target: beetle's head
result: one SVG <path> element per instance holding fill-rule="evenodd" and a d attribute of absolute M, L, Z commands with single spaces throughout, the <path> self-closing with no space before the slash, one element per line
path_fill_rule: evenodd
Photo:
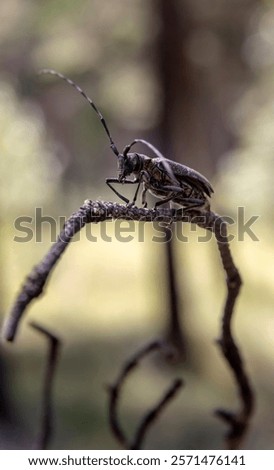
<path fill-rule="evenodd" d="M 133 173 L 137 173 L 140 171 L 141 167 L 141 156 L 136 153 L 131 153 L 127 154 L 119 154 L 118 157 L 118 178 L 119 182 L 123 182 L 127 176 L 131 175 Z"/>

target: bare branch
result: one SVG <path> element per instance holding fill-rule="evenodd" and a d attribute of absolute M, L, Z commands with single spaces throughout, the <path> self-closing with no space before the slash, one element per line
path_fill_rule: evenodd
<path fill-rule="evenodd" d="M 53 382 L 56 369 L 57 362 L 60 344 L 60 340 L 45 328 L 36 323 L 32 322 L 30 326 L 40 333 L 46 336 L 48 340 L 49 344 L 48 358 L 47 363 L 45 376 L 43 390 L 42 410 L 40 431 L 34 448 L 38 449 L 43 450 L 47 449 L 49 443 L 52 436 L 53 426 L 53 417 L 52 394 Z"/>
<path fill-rule="evenodd" d="M 226 444 L 229 449 L 237 449 L 241 447 L 242 441 L 248 428 L 250 418 L 253 412 L 254 406 L 254 394 L 248 377 L 238 348 L 234 341 L 231 329 L 231 324 L 234 307 L 242 284 L 241 278 L 232 258 L 227 237 L 227 228 L 225 223 L 219 218 L 214 227 L 214 231 L 217 241 L 219 250 L 221 255 L 222 263 L 227 275 L 226 284 L 227 282 L 227 297 L 223 313 L 221 338 L 218 343 L 224 356 L 233 372 L 241 401 L 241 408 L 239 412 L 235 413 L 220 409 L 215 411 L 217 415 L 230 425 L 230 429 L 226 437 Z"/>
<path fill-rule="evenodd" d="M 139 364 L 141 360 L 152 352 L 158 350 L 162 350 L 169 356 L 174 354 L 175 350 L 170 348 L 165 342 L 159 340 L 150 343 L 135 354 L 124 366 L 114 385 L 109 387 L 110 396 L 109 401 L 109 420 L 111 429 L 115 437 L 121 445 L 123 447 L 127 449 L 140 449 L 141 446 L 149 427 L 158 417 L 166 406 L 175 396 L 181 387 L 182 385 L 182 380 L 176 379 L 157 405 L 145 415 L 136 431 L 135 435 L 132 442 L 127 437 L 120 424 L 118 416 L 118 403 L 121 396 L 123 385 L 128 376 Z"/>
<path fill-rule="evenodd" d="M 233 448 L 239 447 L 248 427 L 249 422 L 254 406 L 254 396 L 239 350 L 234 341 L 231 330 L 231 324 L 234 306 L 240 290 L 241 278 L 230 253 L 226 223 L 219 215 L 211 211 L 198 212 L 197 210 L 169 209 L 152 210 L 133 206 L 125 206 L 117 203 L 87 200 L 82 207 L 68 219 L 56 242 L 41 262 L 35 266 L 26 280 L 17 298 L 5 323 L 3 335 L 6 340 L 13 341 L 19 324 L 25 309 L 33 299 L 41 294 L 48 277 L 74 235 L 88 223 L 97 223 L 104 220 L 115 219 L 157 222 L 161 221 L 167 223 L 181 221 L 195 224 L 214 233 L 217 241 L 224 269 L 227 276 L 227 297 L 224 310 L 222 325 L 222 334 L 219 343 L 223 354 L 233 372 L 239 392 L 242 407 L 238 413 L 234 413 L 222 410 L 216 411 L 220 417 L 230 424 L 230 428 L 227 438 L 228 447 Z"/>
<path fill-rule="evenodd" d="M 136 355 L 125 364 L 117 380 L 116 381 L 115 385 L 109 387 L 110 396 L 109 403 L 109 416 L 110 426 L 114 435 L 118 441 L 123 447 L 128 448 L 129 444 L 126 436 L 119 423 L 117 411 L 118 402 L 123 384 L 125 380 L 129 374 L 138 364 L 141 359 L 153 351 L 161 348 L 161 341 L 156 341 L 150 343 L 139 351 Z"/>
<path fill-rule="evenodd" d="M 15 337 L 19 323 L 24 312 L 33 299 L 40 296 L 42 293 L 46 282 L 51 272 L 73 237 L 77 233 L 88 223 L 96 223 L 111 219 L 118 219 L 153 222 L 153 221 L 170 223 L 178 221 L 191 222 L 195 223 L 204 228 L 211 230 L 219 216 L 209 211 L 203 213 L 197 217 L 197 211 L 193 210 L 184 211 L 171 209 L 151 210 L 142 208 L 132 207 L 110 202 L 94 201 L 86 200 L 82 207 L 76 212 L 72 214 L 66 222 L 63 229 L 59 235 L 57 240 L 39 264 L 34 267 L 23 285 L 8 316 L 3 329 L 3 337 L 8 341 L 13 341 Z"/>

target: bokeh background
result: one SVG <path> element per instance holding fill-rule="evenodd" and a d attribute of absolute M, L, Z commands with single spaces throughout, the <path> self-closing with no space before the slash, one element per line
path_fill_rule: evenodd
<path fill-rule="evenodd" d="M 67 217 L 87 199 L 118 200 L 105 184 L 105 178 L 116 176 L 116 160 L 100 122 L 83 98 L 63 81 L 53 77 L 37 76 L 37 71 L 44 67 L 54 68 L 72 78 L 87 91 L 103 112 L 119 150 L 136 137 L 148 139 L 168 157 L 194 168 L 209 178 L 215 188 L 212 209 L 234 218 L 232 251 L 244 281 L 233 322 L 234 333 L 256 393 L 256 409 L 245 444 L 246 449 L 274 449 L 273 372 L 274 357 L 273 324 L 274 295 L 273 230 L 274 109 L 274 2 L 270 0 L 134 0 L 99 0 L 5 0 L 0 3 L 0 189 L 1 197 L 0 300 L 1 322 L 7 313 L 25 276 L 47 251 L 55 239 L 49 223 L 35 219 L 35 208 L 42 208 L 43 216 L 51 216 L 60 227 L 60 217 Z M 170 334 L 172 309 L 176 303 L 180 316 L 177 339 L 185 353 L 176 365 L 165 365 L 156 357 L 146 360 L 127 384 L 121 403 L 121 419 L 130 436 L 142 416 L 159 398 L 175 375 L 184 377 L 186 386 L 147 434 L 146 449 L 221 449 L 226 428 L 212 413 L 217 406 L 237 409 L 239 403 L 232 377 L 214 342 L 220 331 L 222 309 L 226 295 L 225 280 L 215 242 L 199 243 L 197 237 L 204 234 L 184 227 L 189 242 L 172 241 L 172 250 L 176 289 L 170 297 L 167 251 L 164 244 L 152 243 L 153 229 L 146 225 L 144 242 L 139 240 L 137 224 L 132 242 L 120 242 L 115 237 L 115 225 L 109 222 L 105 228 L 113 241 L 102 241 L 99 227 L 92 227 L 92 233 L 98 236 L 97 242 L 88 241 L 85 233 L 70 246 L 50 278 L 44 297 L 32 304 L 22 324 L 15 344 L 1 344 L 0 401 L 0 448 L 31 448 L 39 430 L 43 374 L 47 350 L 46 341 L 28 327 L 29 320 L 35 320 L 57 334 L 63 342 L 54 388 L 55 426 L 51 449 L 112 449 L 119 448 L 108 427 L 106 385 L 114 382 L 124 361 L 152 339 Z M 260 216 L 252 228 L 258 240 L 238 236 L 238 207 L 244 207 L 245 220 L 254 215 Z M 20 235 L 14 221 L 21 216 L 31 217 L 32 239 L 28 242 L 14 241 Z"/>

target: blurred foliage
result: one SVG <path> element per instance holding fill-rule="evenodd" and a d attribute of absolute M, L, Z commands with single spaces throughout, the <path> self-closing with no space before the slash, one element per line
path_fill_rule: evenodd
<path fill-rule="evenodd" d="M 32 218 L 33 233 L 42 232 L 42 242 L 15 243 L 14 217 L 35 215 L 35 207 L 43 207 L 43 214 L 54 217 L 58 229 L 61 223 L 59 217 L 67 216 L 87 198 L 115 199 L 104 183 L 105 178 L 116 175 L 116 162 L 98 118 L 84 101 L 61 80 L 35 76 L 38 69 L 46 67 L 54 68 L 74 78 L 92 97 L 103 111 L 119 149 L 135 137 L 148 137 L 155 143 L 161 141 L 159 130 L 164 94 L 155 56 L 156 43 L 165 24 L 159 13 L 159 1 L 131 1 L 101 2 L 97 0 L 63 1 L 6 0 L 0 3 L 1 30 L 0 35 L 0 105 L 1 283 L 1 312 L 6 313 L 24 277 L 46 252 L 54 240 L 48 222 L 38 226 Z M 257 394 L 257 408 L 246 444 L 247 448 L 260 449 L 273 448 L 274 436 L 272 404 L 273 390 L 273 345 L 272 330 L 274 297 L 272 185 L 274 137 L 273 30 L 274 2 L 249 0 L 189 1 L 176 3 L 178 10 L 177 19 L 185 35 L 178 49 L 177 75 L 189 73 L 187 88 L 171 77 L 177 96 L 173 114 L 170 103 L 174 157 L 202 171 L 214 181 L 215 193 L 212 208 L 237 219 L 230 232 L 236 236 L 231 249 L 245 281 L 234 318 L 234 329 Z M 71 245 L 52 275 L 43 298 L 31 306 L 30 317 L 56 332 L 64 342 L 55 388 L 56 430 L 52 448 L 100 449 L 117 447 L 107 426 L 105 384 L 113 382 L 124 360 L 150 340 L 162 334 L 167 321 L 166 281 L 162 245 L 151 242 L 154 229 L 146 224 L 144 242 L 137 241 L 141 226 L 133 226 L 134 240 L 126 244 L 114 238 L 117 225 L 109 223 L 105 228 L 112 242 L 102 241 L 101 225 L 89 228 L 98 241 L 91 243 L 83 232 L 79 240 Z M 215 242 L 198 243 L 197 237 L 205 234 L 184 226 L 189 242 L 176 242 L 176 264 L 179 295 L 186 308 L 184 325 L 188 339 L 188 355 L 183 365 L 165 367 L 156 359 L 144 364 L 129 383 L 123 401 L 123 421 L 131 433 L 144 410 L 154 403 L 175 373 L 183 376 L 187 386 L 148 433 L 146 448 L 222 448 L 224 427 L 211 413 L 218 406 L 236 407 L 235 388 L 230 374 L 213 341 L 219 335 L 220 317 L 225 295 L 225 282 Z M 13 410 L 13 430 L 9 443 L 0 437 L 0 447 L 30 447 L 38 428 L 42 371 L 45 359 L 45 344 L 24 322 L 16 344 L 4 346 L 3 356 L 8 368 L 7 378 Z M 245 207 L 245 218 L 260 215 L 252 228 L 260 241 L 254 242 L 246 235 L 243 241 L 237 240 L 239 225 L 237 207 Z"/>
<path fill-rule="evenodd" d="M 33 207 L 33 203 L 42 204 L 50 200 L 53 195 L 58 183 L 61 171 L 60 165 L 54 157 L 54 147 L 53 142 L 49 144 L 44 120 L 40 109 L 32 103 L 25 100 L 21 102 L 11 85 L 4 81 L 0 85 L 0 107 L 1 111 L 0 126 L 0 150 L 1 154 L 0 167 L 0 182 L 1 212 L 2 218 L 12 216 L 16 213 L 21 214 Z"/>

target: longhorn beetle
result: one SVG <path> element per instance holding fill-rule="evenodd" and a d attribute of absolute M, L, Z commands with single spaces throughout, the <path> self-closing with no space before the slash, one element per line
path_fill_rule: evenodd
<path fill-rule="evenodd" d="M 135 204 L 141 184 L 143 188 L 141 200 L 144 207 L 147 207 L 146 196 L 146 192 L 148 191 L 161 200 L 155 203 L 155 208 L 169 201 L 177 203 L 184 207 L 186 210 L 196 208 L 209 210 L 210 206 L 207 198 L 214 192 L 212 187 L 208 180 L 198 172 L 184 165 L 165 158 L 158 149 L 144 139 L 135 139 L 131 144 L 127 145 L 121 153 L 117 149 L 105 120 L 103 116 L 95 104 L 77 84 L 62 74 L 52 69 L 43 69 L 38 73 L 54 75 L 64 80 L 78 91 L 88 102 L 99 117 L 109 139 L 111 148 L 118 160 L 118 173 L 117 178 L 110 178 L 106 179 L 106 183 L 118 197 L 128 204 L 133 205 Z M 134 195 L 132 202 L 116 190 L 111 183 L 128 184 L 137 184 L 137 188 Z M 150 157 L 146 155 L 138 153 L 128 153 L 137 142 L 143 144 L 153 151 L 156 157 Z M 133 174 L 134 179 L 126 179 Z"/>

